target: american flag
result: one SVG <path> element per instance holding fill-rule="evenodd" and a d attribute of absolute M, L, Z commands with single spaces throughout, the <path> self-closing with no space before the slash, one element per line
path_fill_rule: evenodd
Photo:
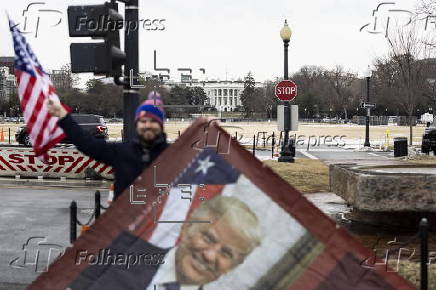
<path fill-rule="evenodd" d="M 21 109 L 23 114 L 26 125 L 26 129 L 31 141 L 36 156 L 43 162 L 47 162 L 48 158 L 48 150 L 63 139 L 65 135 L 63 131 L 57 124 L 58 118 L 50 115 L 45 104 L 46 100 L 50 99 L 54 101 L 59 100 L 52 83 L 48 75 L 44 70 L 26 40 L 12 20 L 8 20 L 13 39 L 15 54 L 15 72 Z"/>

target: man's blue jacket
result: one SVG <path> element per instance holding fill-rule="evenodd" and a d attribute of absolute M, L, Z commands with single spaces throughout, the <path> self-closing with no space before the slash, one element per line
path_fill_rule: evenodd
<path fill-rule="evenodd" d="M 114 200 L 151 164 L 153 160 L 169 146 L 166 140 L 166 134 L 162 133 L 153 143 L 146 146 L 142 145 L 137 138 L 130 141 L 119 143 L 115 143 L 107 142 L 102 139 L 95 138 L 81 128 L 73 119 L 70 113 L 58 121 L 59 126 L 63 129 L 65 133 L 71 141 L 81 152 L 98 161 L 113 167 L 115 178 Z"/>

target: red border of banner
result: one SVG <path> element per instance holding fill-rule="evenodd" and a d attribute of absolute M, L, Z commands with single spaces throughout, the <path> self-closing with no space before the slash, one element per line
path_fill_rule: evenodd
<path fill-rule="evenodd" d="M 156 201 L 157 193 L 152 184 L 154 171 L 153 166 L 157 168 L 157 178 L 156 183 L 168 183 L 176 178 L 205 145 L 216 149 L 221 156 L 229 162 L 310 232 L 317 239 L 326 246 L 319 256 L 312 261 L 311 265 L 319 265 L 316 275 L 311 271 L 306 270 L 297 280 L 295 285 L 304 285 L 304 289 L 315 289 L 327 277 L 338 261 L 347 253 L 352 253 L 355 258 L 363 260 L 374 253 L 359 243 L 346 231 L 340 228 L 300 193 L 235 141 L 231 139 L 230 135 L 215 123 L 201 117 L 195 121 L 184 133 L 181 137 L 156 159 L 153 163 L 133 184 L 155 194 L 147 194 L 145 205 L 130 205 L 128 188 L 95 223 L 90 230 L 81 235 L 75 242 L 73 248 L 68 248 L 64 255 L 50 266 L 49 271 L 41 275 L 29 286 L 29 290 L 44 289 L 64 289 L 86 268 L 87 264 L 75 265 L 77 251 L 85 249 L 90 253 L 98 253 L 98 250 L 107 247 L 116 236 L 122 231 L 128 230 L 146 240 L 150 235 L 155 225 L 152 221 L 152 203 Z M 375 268 L 373 270 L 395 289 L 415 289 L 410 283 L 395 273 L 387 272 L 383 269 Z M 166 201 L 165 194 L 159 203 L 157 211 L 162 211 Z M 187 149 L 187 144 L 192 144 L 191 149 Z M 136 223 L 142 226 L 135 227 Z M 160 168 L 159 164 L 165 164 Z"/>

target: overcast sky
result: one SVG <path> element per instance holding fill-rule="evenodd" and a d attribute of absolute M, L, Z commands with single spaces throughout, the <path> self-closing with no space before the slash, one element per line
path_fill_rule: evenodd
<path fill-rule="evenodd" d="M 372 12 L 383 1 L 365 0 L 307 0 L 303 1 L 277 0 L 231 0 L 210 1 L 199 0 L 171 1 L 167 0 L 151 1 L 140 0 L 140 19 L 164 19 L 163 23 L 164 30 L 148 31 L 141 26 L 139 30 L 140 44 L 140 71 L 153 71 L 153 50 L 157 50 L 157 66 L 171 69 L 172 78 L 180 75 L 176 68 L 189 67 L 194 70 L 194 77 L 202 77 L 199 68 L 205 68 L 207 78 L 231 79 L 245 76 L 248 71 L 252 71 L 257 82 L 283 75 L 283 45 L 279 32 L 286 18 L 293 32 L 290 44 L 289 59 L 289 72 L 297 71 L 302 65 L 318 65 L 330 68 L 340 65 L 360 74 L 372 63 L 375 57 L 385 54 L 387 50 L 384 29 L 387 17 L 400 23 L 406 23 L 410 14 L 403 12 L 388 12 L 389 9 L 414 10 L 415 0 L 397 0 L 395 5 L 384 5 L 378 14 L 378 24 L 375 30 Z M 45 4 L 32 4 L 27 14 L 26 37 L 46 70 L 56 69 L 70 61 L 69 44 L 75 41 L 83 41 L 88 40 L 68 37 L 67 5 L 101 4 L 104 0 L 37 0 Z M 23 0 L 1 1 L 3 10 L 7 10 L 11 18 L 20 24 L 20 29 L 24 31 L 24 20 L 23 11 L 33 1 Z M 6 13 L 2 12 L 0 16 L 0 56 L 13 55 L 12 41 L 8 29 Z M 39 15 L 38 37 L 35 37 L 36 24 Z M 59 10 L 61 13 L 38 10 Z M 360 33 L 361 26 L 368 24 Z M 53 27 L 60 20 L 60 24 Z"/>

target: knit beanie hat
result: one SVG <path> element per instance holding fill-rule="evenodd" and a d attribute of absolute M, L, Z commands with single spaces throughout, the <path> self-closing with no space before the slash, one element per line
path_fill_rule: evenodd
<path fill-rule="evenodd" d="M 148 96 L 147 100 L 146 100 L 139 106 L 138 107 L 135 112 L 135 122 L 139 120 L 142 117 L 149 117 L 155 120 L 156 121 L 163 127 L 163 126 L 165 115 L 164 111 L 162 107 L 158 107 L 155 105 L 163 105 L 162 99 L 158 93 L 154 94 L 152 91 Z"/>

